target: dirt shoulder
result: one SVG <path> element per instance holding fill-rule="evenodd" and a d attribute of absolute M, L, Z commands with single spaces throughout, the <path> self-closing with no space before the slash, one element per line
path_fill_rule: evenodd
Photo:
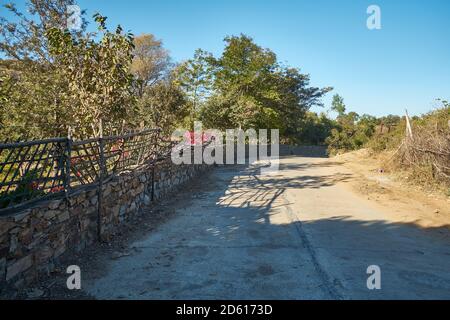
<path fill-rule="evenodd" d="M 406 182 L 396 175 L 385 171 L 381 160 L 370 156 L 368 150 L 364 149 L 347 153 L 332 158 L 329 160 L 341 163 L 344 168 L 351 172 L 353 177 L 346 185 L 360 196 L 372 201 L 375 204 L 384 208 L 392 214 L 391 218 L 397 221 L 414 223 L 422 227 L 443 227 L 450 228 L 450 197 L 432 190 Z"/>

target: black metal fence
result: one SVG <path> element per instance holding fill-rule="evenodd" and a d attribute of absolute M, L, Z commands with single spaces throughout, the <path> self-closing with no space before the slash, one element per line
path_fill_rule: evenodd
<path fill-rule="evenodd" d="M 172 143 L 161 138 L 159 129 L 150 129 L 118 136 L 110 136 L 79 141 L 75 141 L 69 138 L 56 138 L 32 141 L 0 144 L 0 214 L 13 208 L 47 198 L 55 197 L 70 193 L 71 190 L 80 186 L 101 183 L 115 174 L 132 169 L 143 164 L 151 164 L 170 155 Z"/>

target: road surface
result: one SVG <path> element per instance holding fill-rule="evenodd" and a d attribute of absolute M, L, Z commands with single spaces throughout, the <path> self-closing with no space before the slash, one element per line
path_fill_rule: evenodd
<path fill-rule="evenodd" d="M 281 158 L 280 170 L 274 175 L 261 175 L 257 166 L 224 166 L 216 168 L 209 176 L 185 188 L 185 197 L 174 197 L 169 209 L 175 211 L 172 218 L 144 237 L 128 246 L 127 255 L 109 261 L 102 275 L 94 279 L 84 280 L 83 287 L 86 292 L 98 299 L 417 299 L 450 299 L 450 244 L 448 228 L 422 228 L 412 223 L 403 223 L 391 218 L 391 212 L 356 194 L 347 186 L 352 174 L 326 157 L 293 157 Z M 368 290 L 367 285 L 367 267 L 377 265 L 381 272 L 381 289 Z"/>

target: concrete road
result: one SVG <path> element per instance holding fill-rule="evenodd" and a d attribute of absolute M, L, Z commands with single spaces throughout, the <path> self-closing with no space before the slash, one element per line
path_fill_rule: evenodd
<path fill-rule="evenodd" d="M 352 175 L 330 159 L 309 157 L 289 157 L 281 159 L 280 171 L 273 175 L 260 175 L 257 167 L 229 166 L 218 167 L 209 177 L 185 188 L 189 196 L 172 202 L 169 209 L 177 212 L 171 219 L 127 249 L 131 254 L 109 262 L 103 276 L 83 283 L 84 289 L 96 298 L 145 299 L 411 299 L 450 299 L 450 244 L 448 230 L 419 228 L 413 224 L 396 222 L 387 211 L 353 193 L 345 184 Z M 366 284 L 368 276 L 367 267 L 375 264 L 381 269 L 381 289 L 369 290 Z"/>

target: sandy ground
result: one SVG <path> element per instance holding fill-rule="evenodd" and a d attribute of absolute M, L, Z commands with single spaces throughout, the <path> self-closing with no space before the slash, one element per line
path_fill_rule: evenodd
<path fill-rule="evenodd" d="M 360 153 L 332 158 L 305 156 L 282 157 L 279 171 L 271 175 L 261 174 L 258 166 L 224 166 L 216 168 L 211 174 L 195 181 L 161 205 L 149 209 L 110 245 L 94 246 L 79 256 L 68 257 L 67 264 L 80 264 L 82 272 L 82 290 L 76 292 L 65 289 L 65 276 L 63 272 L 41 282 L 40 289 L 31 289 L 24 293 L 18 293 L 17 297 L 29 297 L 38 291 L 38 298 L 152 299 L 430 299 L 435 298 L 450 299 L 450 216 L 448 198 L 431 196 L 400 186 L 386 174 L 378 173 L 376 164 L 364 159 Z M 378 265 L 381 271 L 381 290 L 369 290 L 366 285 L 369 265 Z"/>
<path fill-rule="evenodd" d="M 358 151 L 348 153 L 329 159 L 340 165 L 351 173 L 352 178 L 349 184 L 353 191 L 369 200 L 371 200 L 388 211 L 390 219 L 398 222 L 413 223 L 422 227 L 440 227 L 445 226 L 450 227 L 450 197 L 443 194 L 435 190 L 430 190 L 424 187 L 412 184 L 405 181 L 393 174 L 386 173 L 382 161 L 369 156 L 368 150 L 363 149 Z"/>

